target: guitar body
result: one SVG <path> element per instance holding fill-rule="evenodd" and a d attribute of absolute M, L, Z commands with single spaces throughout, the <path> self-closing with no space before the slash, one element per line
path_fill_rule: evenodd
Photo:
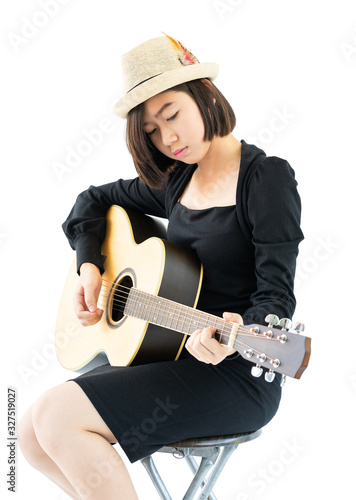
<path fill-rule="evenodd" d="M 124 314 L 125 296 L 121 291 L 134 287 L 153 295 L 161 297 L 192 307 L 196 307 L 202 280 L 202 267 L 194 251 L 176 245 L 165 240 L 165 226 L 154 219 L 113 205 L 107 213 L 107 223 L 106 236 L 102 246 L 102 254 L 105 260 L 104 265 L 103 284 L 97 305 L 105 311 L 102 318 L 95 326 L 82 327 L 74 313 L 73 302 L 73 295 L 79 279 L 76 269 L 76 257 L 73 261 L 62 296 L 57 319 L 55 341 L 57 356 L 63 367 L 77 372 L 84 367 L 95 366 L 95 359 L 105 354 L 104 360 L 114 366 L 122 366 L 142 364 L 157 361 L 174 360 L 178 358 L 184 346 L 186 335 Z"/>

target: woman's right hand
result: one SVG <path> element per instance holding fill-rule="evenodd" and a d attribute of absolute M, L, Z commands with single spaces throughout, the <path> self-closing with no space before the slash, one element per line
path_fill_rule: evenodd
<path fill-rule="evenodd" d="M 97 307 L 97 303 L 102 283 L 102 279 L 99 268 L 93 264 L 89 263 L 83 263 L 80 267 L 80 277 L 79 282 L 73 297 L 75 314 L 83 326 L 90 326 L 99 322 L 103 314 L 103 310 Z"/>

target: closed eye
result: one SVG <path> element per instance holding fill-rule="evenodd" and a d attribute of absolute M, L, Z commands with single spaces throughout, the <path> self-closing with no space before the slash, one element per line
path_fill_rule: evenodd
<path fill-rule="evenodd" d="M 176 113 L 167 119 L 167 121 L 171 121 L 175 119 L 177 116 L 179 112 L 178 110 Z M 156 128 L 149 132 L 146 132 L 148 136 L 151 136 L 156 130 Z"/>
<path fill-rule="evenodd" d="M 177 117 L 178 113 L 178 110 L 173 116 L 167 119 L 167 121 L 169 121 L 173 120 Z"/>

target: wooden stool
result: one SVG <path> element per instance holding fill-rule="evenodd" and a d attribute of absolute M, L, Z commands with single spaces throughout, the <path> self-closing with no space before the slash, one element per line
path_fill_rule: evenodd
<path fill-rule="evenodd" d="M 239 444 L 250 441 L 258 437 L 262 433 L 262 429 L 252 432 L 226 436 L 190 439 L 168 445 L 158 450 L 157 452 L 172 453 L 175 458 L 185 458 L 190 468 L 194 475 L 194 477 L 186 493 L 182 500 L 192 500 L 200 487 L 201 489 L 199 499 L 210 500 L 217 500 L 212 490 L 227 461 Z M 158 472 L 151 455 L 141 460 L 157 490 L 162 500 L 172 500 L 165 485 Z M 201 457 L 200 465 L 197 463 L 193 456 Z M 207 473 L 211 469 L 210 476 L 206 478 Z"/>

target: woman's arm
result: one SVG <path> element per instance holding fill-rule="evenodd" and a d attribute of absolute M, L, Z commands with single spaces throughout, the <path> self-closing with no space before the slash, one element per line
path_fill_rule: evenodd
<path fill-rule="evenodd" d="M 242 315 L 245 323 L 263 323 L 267 314 L 275 314 L 280 317 L 292 317 L 295 309 L 296 302 L 293 289 L 298 246 L 304 237 L 300 227 L 301 211 L 301 203 L 293 170 L 286 161 L 273 157 L 268 157 L 256 170 L 249 184 L 248 197 L 248 216 L 252 226 L 252 240 L 255 251 L 256 290 L 251 297 L 252 306 Z"/>
<path fill-rule="evenodd" d="M 84 327 L 96 324 L 102 317 L 103 311 L 97 307 L 97 303 L 102 283 L 101 274 L 104 270 L 101 254 L 101 247 L 106 233 L 106 212 L 114 204 L 145 213 L 162 217 L 166 217 L 165 204 L 165 195 L 164 190 L 154 190 L 149 188 L 138 179 L 124 181 L 123 180 L 97 187 L 91 187 L 80 194 L 68 217 L 62 226 L 72 248 L 76 250 L 77 258 L 77 269 L 80 276 L 78 285 L 73 297 L 74 309 L 79 320 Z"/>
<path fill-rule="evenodd" d="M 303 234 L 300 228 L 301 204 L 293 171 L 287 162 L 278 158 L 269 157 L 256 170 L 249 184 L 247 212 L 252 228 L 253 243 L 255 254 L 256 291 L 251 296 L 252 305 L 245 312 L 242 316 L 235 314 L 229 316 L 224 312 L 224 319 L 242 324 L 257 323 L 264 324 L 266 315 L 272 313 L 281 317 L 292 317 L 296 304 L 293 287 L 299 243 L 303 238 Z M 188 340 L 186 344 L 187 350 L 199 360 L 208 363 L 216 364 L 220 362 L 234 351 L 221 345 L 213 337 L 214 330 L 206 328 L 195 332 Z"/>
<path fill-rule="evenodd" d="M 114 204 L 141 212 L 160 217 L 166 217 L 165 200 L 165 189 L 157 190 L 149 188 L 137 178 L 132 180 L 119 180 L 115 182 L 97 187 L 92 186 L 78 196 L 76 202 L 62 227 L 72 248 L 77 251 L 77 266 L 78 274 L 82 264 L 88 262 L 97 266 L 103 272 L 104 268 L 101 256 L 101 246 L 105 237 L 106 227 L 106 212 Z"/>

